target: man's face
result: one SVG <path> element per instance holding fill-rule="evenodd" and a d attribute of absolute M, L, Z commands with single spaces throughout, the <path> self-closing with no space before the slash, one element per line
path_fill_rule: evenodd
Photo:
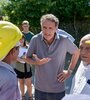
<path fill-rule="evenodd" d="M 43 35 L 46 41 L 48 42 L 52 42 L 54 38 L 56 30 L 57 30 L 57 27 L 55 26 L 55 22 L 49 21 L 50 20 L 45 20 L 42 24 L 41 28 L 43 33 Z"/>
<path fill-rule="evenodd" d="M 28 24 L 23 24 L 22 26 L 24 32 L 25 29 L 25 31 L 29 30 L 29 25 Z"/>
<path fill-rule="evenodd" d="M 83 43 L 81 40 L 80 44 L 79 49 L 80 47 L 80 54 L 81 60 L 87 63 L 88 64 L 90 64 L 90 44 L 86 44 L 84 40 Z"/>
<path fill-rule="evenodd" d="M 25 42 L 24 38 L 21 38 L 20 41 L 19 41 L 21 46 L 24 46 L 24 40 Z"/>
<path fill-rule="evenodd" d="M 14 47 L 12 52 L 13 54 L 12 53 L 13 58 L 12 56 L 13 62 L 16 61 L 19 53 L 19 45 L 18 47 Z"/>

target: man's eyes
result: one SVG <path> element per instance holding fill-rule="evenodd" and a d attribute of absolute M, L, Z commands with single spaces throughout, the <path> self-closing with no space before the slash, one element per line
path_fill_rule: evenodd
<path fill-rule="evenodd" d="M 81 47 L 78 48 L 81 50 L 83 50 L 90 51 L 90 47 L 85 47 L 87 48 Z"/>
<path fill-rule="evenodd" d="M 90 51 L 90 47 L 87 47 L 86 50 L 89 51 Z"/>
<path fill-rule="evenodd" d="M 52 27 L 46 28 L 48 27 L 43 27 L 43 29 L 52 29 Z"/>

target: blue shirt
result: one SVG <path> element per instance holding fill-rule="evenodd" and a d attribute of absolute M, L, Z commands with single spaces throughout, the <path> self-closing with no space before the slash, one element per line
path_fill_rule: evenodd
<path fill-rule="evenodd" d="M 16 74 L 11 66 L 6 63 L 5 63 L 1 61 L 0 62 L 0 100 L 20 100 L 20 91 L 19 93 L 18 83 L 17 79 Z"/>
<path fill-rule="evenodd" d="M 59 29 L 57 31 L 57 34 L 64 35 L 62 36 L 67 36 L 69 40 L 71 40 L 73 43 L 75 40 L 70 34 L 63 30 Z"/>

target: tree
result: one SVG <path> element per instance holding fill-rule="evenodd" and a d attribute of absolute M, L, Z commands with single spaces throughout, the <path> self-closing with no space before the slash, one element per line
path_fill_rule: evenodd
<path fill-rule="evenodd" d="M 31 30 L 33 30 L 33 32 L 38 32 L 40 27 L 39 22 L 40 24 L 39 20 L 40 22 L 40 17 L 44 14 L 48 13 L 52 13 L 56 15 L 59 18 L 60 22 L 72 22 L 73 24 L 73 26 L 75 31 L 76 37 L 75 35 L 76 39 L 78 34 L 79 34 L 76 26 L 76 22 L 77 20 L 81 20 L 85 18 L 86 15 L 90 15 L 90 11 L 89 0 L 8 0 L 11 1 L 7 4 L 9 5 L 4 6 L 4 10 L 7 15 L 9 16 L 9 20 L 14 23 L 18 25 L 20 25 L 23 20 L 27 20 L 29 21 L 31 26 Z"/>
<path fill-rule="evenodd" d="M 54 0 L 51 6 L 50 11 L 51 12 L 53 13 L 59 18 L 60 22 L 64 22 L 62 21 L 67 22 L 72 22 L 73 24 L 73 29 L 74 27 L 76 41 L 77 41 L 78 35 L 81 33 L 79 33 L 77 28 L 76 25 L 77 22 L 75 21 L 80 20 L 86 19 L 85 18 L 86 15 L 90 15 L 90 11 L 89 0 L 56 0 L 55 2 Z"/>
<path fill-rule="evenodd" d="M 39 26 L 40 21 L 39 23 L 40 18 L 43 14 L 47 13 L 50 5 L 50 0 L 44 1 L 46 0 L 10 0 L 10 3 L 5 8 L 4 7 L 5 11 L 9 17 L 9 20 L 14 23 L 18 25 L 24 20 L 28 20 L 30 23 L 31 29 L 35 32 L 37 32 L 37 28 L 39 31 L 40 24 Z"/>
<path fill-rule="evenodd" d="M 0 0 L 0 16 L 4 16 L 5 15 L 3 11 L 3 7 L 8 4 L 9 1 L 7 0 Z"/>

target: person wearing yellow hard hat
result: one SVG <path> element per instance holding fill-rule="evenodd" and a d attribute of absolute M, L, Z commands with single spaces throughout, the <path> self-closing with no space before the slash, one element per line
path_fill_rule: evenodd
<path fill-rule="evenodd" d="M 19 45 L 18 41 L 21 39 L 22 35 L 22 34 L 18 27 L 13 24 L 10 22 L 4 21 L 0 21 L 0 100 L 20 100 L 20 94 L 18 86 L 18 82 L 17 79 L 16 74 L 13 69 L 10 65 L 12 62 L 16 61 L 19 51 Z"/>

